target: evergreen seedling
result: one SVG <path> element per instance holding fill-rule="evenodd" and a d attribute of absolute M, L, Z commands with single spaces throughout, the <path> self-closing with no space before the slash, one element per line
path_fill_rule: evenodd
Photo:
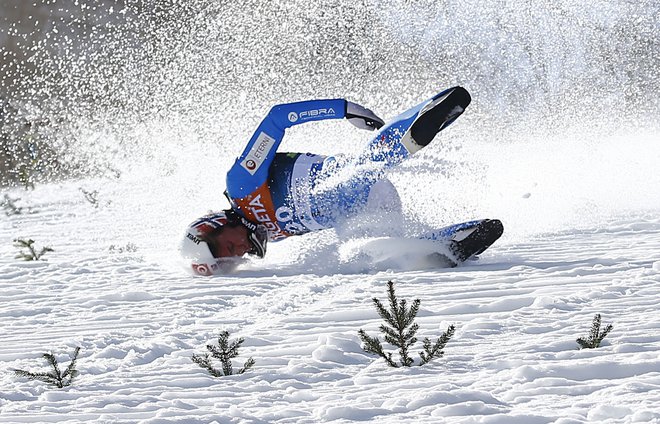
<path fill-rule="evenodd" d="M 82 188 L 80 188 L 80 189 L 84 196 L 86 200 L 96 208 L 98 208 L 99 204 L 98 195 L 98 191 L 96 190 L 90 192 Z"/>
<path fill-rule="evenodd" d="M 46 247 L 42 248 L 40 252 L 36 252 L 34 245 L 34 240 L 30 239 L 26 240 L 22 239 L 14 239 L 14 245 L 18 248 L 26 248 L 29 250 L 26 252 L 21 251 L 16 257 L 18 259 L 22 259 L 28 261 L 40 260 L 43 255 L 48 252 L 52 252 L 54 251 L 51 247 Z"/>
<path fill-rule="evenodd" d="M 18 215 L 22 213 L 23 208 L 15 206 L 15 202 L 21 199 L 11 199 L 6 193 L 4 196 L 4 200 L 1 204 L 7 216 Z"/>
<path fill-rule="evenodd" d="M 222 331 L 218 339 L 218 347 L 210 344 L 206 346 L 210 353 L 206 353 L 201 355 L 193 354 L 192 361 L 196 363 L 201 367 L 208 370 L 211 375 L 217 377 L 233 375 L 234 373 L 231 360 L 238 356 L 238 349 L 245 339 L 241 338 L 229 343 L 229 331 Z M 255 362 L 251 356 L 245 363 L 243 367 L 236 374 L 242 374 L 253 366 Z M 211 356 L 221 361 L 222 369 L 215 368 L 211 362 Z"/>
<path fill-rule="evenodd" d="M 138 246 L 133 243 L 129 243 L 125 246 L 110 245 L 108 250 L 112 253 L 117 253 L 121 254 L 126 253 L 134 253 L 138 251 Z"/>
<path fill-rule="evenodd" d="M 598 348 L 602 341 L 613 328 L 613 324 L 608 324 L 601 333 L 600 329 L 601 323 L 601 315 L 597 313 L 594 317 L 590 333 L 587 339 L 579 338 L 575 341 L 580 345 L 580 349 L 589 348 Z"/>
<path fill-rule="evenodd" d="M 393 281 L 388 281 L 388 290 L 389 310 L 386 309 L 379 299 L 373 297 L 373 302 L 379 315 L 385 322 L 379 328 L 384 335 L 385 341 L 394 346 L 398 347 L 400 356 L 399 363 L 395 362 L 392 353 L 385 352 L 378 337 L 370 337 L 362 328 L 357 333 L 364 344 L 363 349 L 367 352 L 379 355 L 384 358 L 387 364 L 392 367 L 404 366 L 409 367 L 413 365 L 414 361 L 409 355 L 409 348 L 418 341 L 415 335 L 419 328 L 418 324 L 414 323 L 421 301 L 417 298 L 408 309 L 406 300 L 400 300 L 396 297 Z M 453 325 L 433 344 L 430 339 L 425 338 L 423 343 L 424 351 L 420 353 L 421 361 L 419 365 L 424 365 L 434 358 L 439 358 L 444 354 L 443 349 L 454 333 L 455 329 Z"/>
<path fill-rule="evenodd" d="M 26 164 L 20 165 L 18 172 L 18 177 L 19 181 L 26 191 L 31 189 L 34 190 L 35 186 L 33 181 L 35 170 L 35 160 L 31 160 Z"/>
<path fill-rule="evenodd" d="M 31 380 L 39 380 L 54 385 L 59 388 L 70 386 L 74 378 L 80 374 L 76 369 L 76 361 L 81 347 L 76 347 L 69 365 L 64 372 L 61 372 L 58 362 L 54 355 L 50 353 L 43 354 L 43 358 L 45 358 L 54 371 L 50 372 L 46 372 L 34 373 L 29 371 L 17 369 L 13 370 L 16 376 L 25 377 Z"/>

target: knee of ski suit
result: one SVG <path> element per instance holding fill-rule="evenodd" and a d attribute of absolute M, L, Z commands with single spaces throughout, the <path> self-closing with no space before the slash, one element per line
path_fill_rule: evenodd
<path fill-rule="evenodd" d="M 366 205 L 366 211 L 370 213 L 386 212 L 401 212 L 402 208 L 401 200 L 397 190 L 388 178 L 382 178 L 374 183 L 369 192 Z"/>

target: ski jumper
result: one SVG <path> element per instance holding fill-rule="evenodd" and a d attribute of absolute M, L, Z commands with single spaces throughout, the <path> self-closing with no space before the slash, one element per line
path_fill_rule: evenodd
<path fill-rule="evenodd" d="M 445 110 L 454 114 L 440 118 L 429 113 L 428 119 L 423 114 L 439 105 L 453 88 L 445 91 L 399 115 L 383 127 L 367 145 L 365 150 L 353 160 L 346 160 L 340 156 L 325 156 L 308 153 L 278 153 L 277 149 L 282 141 L 287 128 L 304 123 L 329 119 L 341 119 L 346 117 L 347 102 L 343 99 L 316 100 L 277 105 L 273 107 L 257 128 L 246 147 L 227 174 L 227 196 L 233 209 L 249 220 L 266 226 L 270 240 L 275 241 L 290 236 L 333 227 L 341 220 L 357 215 L 363 210 L 373 186 L 383 178 L 386 170 L 398 164 L 428 144 L 439 131 L 451 123 L 463 111 L 464 107 Z M 433 125 L 423 124 L 425 119 L 429 123 L 440 120 L 441 124 Z M 347 170 L 346 178 L 336 178 L 341 172 Z"/>

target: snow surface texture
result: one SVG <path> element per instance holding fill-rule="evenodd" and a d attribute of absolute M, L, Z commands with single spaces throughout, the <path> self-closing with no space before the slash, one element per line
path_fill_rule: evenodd
<path fill-rule="evenodd" d="M 78 153 L 110 168 L 119 177 L 37 185 L 34 191 L 2 190 L 23 210 L 0 221 L 0 423 L 53 422 L 156 423 L 303 423 L 363 421 L 401 423 L 660 423 L 660 147 L 658 142 L 657 1 L 538 2 L 414 1 L 336 2 L 277 1 L 209 2 L 198 0 L 163 12 L 155 21 L 177 18 L 157 32 L 137 21 L 129 35 L 112 31 L 85 60 L 65 62 L 67 55 L 47 58 L 69 84 L 53 83 L 31 93 L 69 93 L 71 102 L 53 101 L 57 108 L 72 108 L 87 96 L 105 101 L 81 106 L 78 135 L 71 143 Z M 395 230 L 368 220 L 347 229 L 307 235 L 270 245 L 266 259 L 245 264 L 236 274 L 210 278 L 193 277 L 177 262 L 176 245 L 186 224 L 207 211 L 226 207 L 222 193 L 225 173 L 268 108 L 274 103 L 321 97 L 348 97 L 387 118 L 455 83 L 470 90 L 474 101 L 463 116 L 420 154 L 389 175 L 401 194 L 409 233 L 476 218 L 500 218 L 506 226 L 504 236 L 478 260 L 454 269 L 432 269 L 396 239 L 366 238 L 364 230 L 397 237 Z M 396 370 L 361 349 L 357 329 L 376 335 L 380 322 L 370 299 L 385 299 L 386 281 L 393 280 L 400 298 L 421 298 L 419 337 L 436 338 L 452 323 L 458 328 L 443 357 L 423 367 Z M 283 145 L 284 150 L 356 154 L 371 136 L 341 121 L 292 128 Z M 234 366 L 253 356 L 256 366 L 246 374 L 216 379 L 190 361 L 224 330 L 246 339 Z M 41 354 L 51 351 L 65 367 L 75 346 L 80 346 L 79 377 L 64 390 L 14 376 L 9 369 L 47 370 Z M 578 350 L 575 338 L 587 336 L 595 313 L 615 327 L 598 350 Z M 34 239 L 37 248 L 52 247 L 41 262 L 16 260 L 15 238 Z M 98 192 L 96 205 L 87 201 L 81 189 Z M 156 40 L 143 45 L 140 36 L 154 31 Z"/>
<path fill-rule="evenodd" d="M 566 228 L 562 231 L 531 236 L 524 241 L 501 240 L 478 261 L 454 270 L 389 270 L 365 256 L 347 264 L 337 252 L 343 245 L 330 237 L 312 240 L 321 247 L 292 264 L 279 260 L 292 248 L 284 243 L 274 244 L 268 261 L 228 277 L 193 278 L 171 263 L 173 253 L 158 215 L 169 208 L 164 201 L 167 184 L 148 193 L 131 184 L 85 181 L 80 184 L 103 186 L 98 209 L 86 201 L 76 184 L 42 186 L 29 193 L 10 191 L 26 214 L 3 218 L 0 233 L 0 310 L 2 334 L 0 388 L 0 422 L 310 422 L 336 421 L 505 423 L 660 422 L 660 321 L 657 310 L 660 297 L 660 220 L 657 213 L 635 213 L 585 229 Z M 391 370 L 383 361 L 363 352 L 356 332 L 360 327 L 375 335 L 380 321 L 371 303 L 372 296 L 385 300 L 385 282 L 394 279 L 400 298 L 422 298 L 419 336 L 436 338 L 453 322 L 458 331 L 445 350 L 446 356 L 423 367 Z M 202 353 L 224 328 L 246 339 L 234 366 L 251 356 L 256 360 L 255 368 L 240 376 L 214 378 L 190 360 L 192 353 Z M 46 370 L 41 354 L 51 350 L 65 367 L 75 346 L 82 346 L 78 367 L 82 375 L 64 390 L 13 376 L 8 369 Z M 12 237 L 33 237 L 38 247 L 48 245 L 56 250 L 38 262 L 13 261 Z M 587 335 L 595 313 L 615 327 L 599 349 L 578 351 L 575 338 Z"/>

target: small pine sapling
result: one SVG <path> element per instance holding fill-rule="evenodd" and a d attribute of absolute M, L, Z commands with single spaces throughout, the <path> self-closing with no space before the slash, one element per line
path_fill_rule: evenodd
<path fill-rule="evenodd" d="M 405 299 L 399 301 L 395 294 L 393 282 L 389 280 L 388 285 L 388 296 L 390 311 L 386 309 L 379 299 L 373 297 L 373 302 L 379 315 L 386 323 L 381 325 L 379 328 L 384 335 L 385 341 L 394 346 L 399 347 L 400 363 L 401 366 L 411 366 L 414 361 L 408 354 L 409 347 L 417 341 L 415 335 L 419 327 L 414 321 L 421 302 L 419 299 L 414 300 L 411 307 L 407 309 L 407 303 Z M 364 350 L 382 356 L 390 366 L 395 367 L 399 366 L 393 361 L 391 353 L 385 355 L 380 340 L 376 337 L 370 337 L 362 328 L 358 333 L 361 340 L 365 343 Z"/>
<path fill-rule="evenodd" d="M 385 322 L 379 328 L 383 334 L 386 342 L 399 348 L 400 359 L 398 363 L 393 360 L 393 354 L 384 351 L 381 343 L 378 337 L 371 337 L 362 328 L 357 333 L 364 344 L 363 348 L 366 352 L 375 354 L 383 357 L 388 365 L 392 367 L 404 366 L 409 367 L 413 365 L 414 361 L 409 355 L 409 348 L 418 341 L 415 335 L 420 326 L 414 322 L 421 303 L 420 299 L 415 299 L 409 309 L 406 300 L 398 300 L 395 293 L 393 281 L 388 281 L 388 296 L 390 311 L 386 309 L 379 299 L 373 297 L 373 302 L 379 315 Z M 419 365 L 424 365 L 434 358 L 439 358 L 444 354 L 443 349 L 454 333 L 453 324 L 433 345 L 428 338 L 424 338 L 424 352 L 420 353 L 421 361 Z"/>
<path fill-rule="evenodd" d="M 25 377 L 31 380 L 39 380 L 54 385 L 59 388 L 70 386 L 74 378 L 79 375 L 79 373 L 76 368 L 76 361 L 81 347 L 76 347 L 69 365 L 64 372 L 61 372 L 58 361 L 54 355 L 50 353 L 43 354 L 44 360 L 45 358 L 54 371 L 50 372 L 44 372 L 34 373 L 29 371 L 17 369 L 13 370 L 15 375 L 21 377 Z"/>
<path fill-rule="evenodd" d="M 40 260 L 45 253 L 54 251 L 51 247 L 46 247 L 42 248 L 40 252 L 36 252 L 34 245 L 34 240 L 30 239 L 26 240 L 22 239 L 14 239 L 14 246 L 20 249 L 23 248 L 27 248 L 28 252 L 21 251 L 15 258 L 24 260 L 29 261 Z"/>
<path fill-rule="evenodd" d="M 201 367 L 208 370 L 210 374 L 216 377 L 228 376 L 234 374 L 232 363 L 232 358 L 238 357 L 238 349 L 245 340 L 241 338 L 229 343 L 229 331 L 222 331 L 218 339 L 218 347 L 210 344 L 206 346 L 210 353 L 206 353 L 201 355 L 193 354 L 191 360 Z M 244 366 L 236 374 L 242 374 L 253 366 L 255 362 L 251 356 L 244 364 Z M 214 367 L 211 361 L 211 356 L 216 359 L 220 360 L 222 366 L 221 370 Z"/>
<path fill-rule="evenodd" d="M 19 181 L 26 191 L 30 190 L 30 189 L 34 190 L 35 186 L 34 181 L 36 162 L 33 158 L 28 163 L 20 164 L 18 171 L 18 177 Z"/>
<path fill-rule="evenodd" d="M 590 333 L 587 339 L 581 338 L 581 337 L 576 340 L 579 345 L 580 345 L 579 349 L 589 348 L 591 349 L 599 347 L 601 342 L 613 328 L 613 324 L 608 324 L 601 333 L 600 329 L 601 323 L 601 315 L 597 313 L 594 317 Z"/>
<path fill-rule="evenodd" d="M 85 198 L 94 208 L 98 208 L 99 204 L 98 195 L 98 190 L 90 191 L 88 191 L 82 188 L 80 188 L 80 189 L 83 194 Z"/>
<path fill-rule="evenodd" d="M 23 208 L 16 206 L 15 202 L 21 199 L 14 199 L 10 198 L 8 194 L 4 194 L 4 200 L 0 204 L 5 211 L 6 216 L 18 215 L 22 213 Z"/>
<path fill-rule="evenodd" d="M 125 246 L 118 246 L 113 244 L 109 246 L 109 252 L 113 253 L 117 253 L 121 254 L 126 253 L 134 253 L 138 251 L 138 246 L 133 243 L 129 243 Z"/>

